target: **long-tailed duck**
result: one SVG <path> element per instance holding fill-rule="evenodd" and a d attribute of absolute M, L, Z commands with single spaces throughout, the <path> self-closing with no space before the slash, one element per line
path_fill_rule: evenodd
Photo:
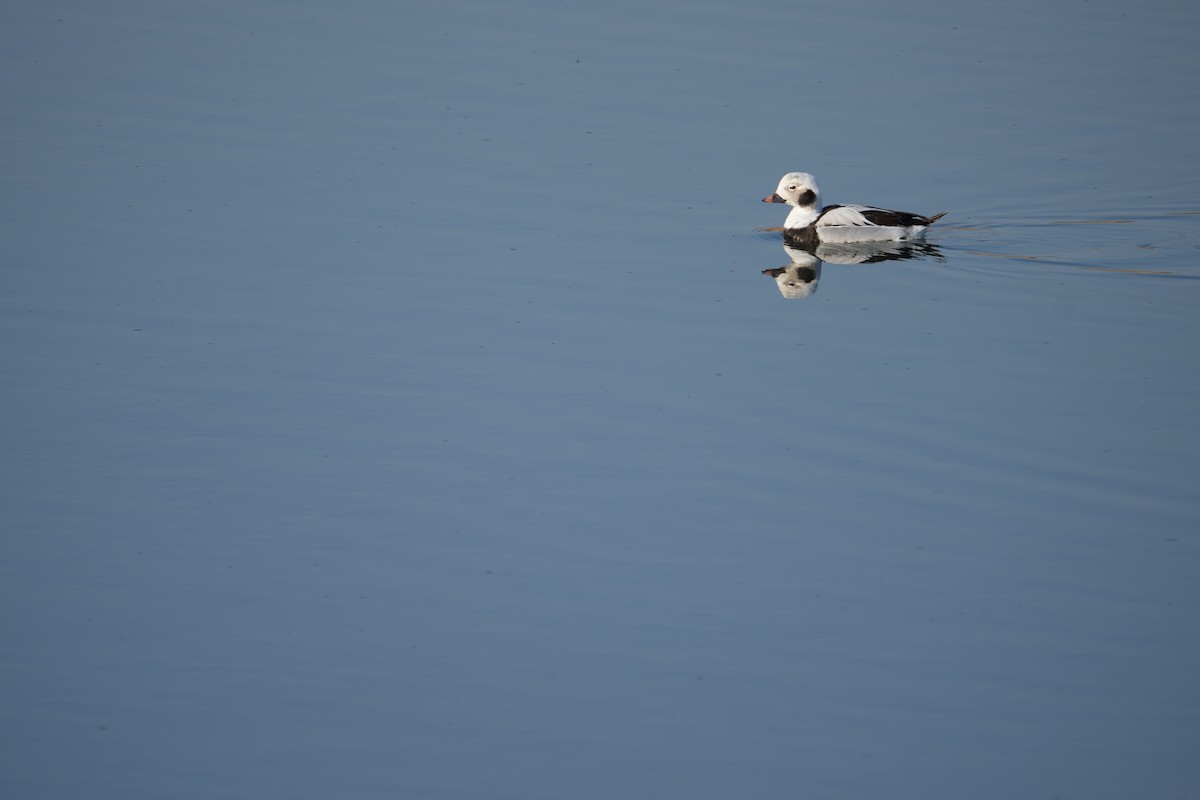
<path fill-rule="evenodd" d="M 769 203 L 785 203 L 793 207 L 784 224 L 784 238 L 800 242 L 818 242 L 837 243 L 895 241 L 923 236 L 927 227 L 948 212 L 942 212 L 931 217 L 911 213 L 861 205 L 839 205 L 819 206 L 819 190 L 815 178 L 808 173 L 792 172 L 782 178 L 775 192 L 762 200 Z"/>

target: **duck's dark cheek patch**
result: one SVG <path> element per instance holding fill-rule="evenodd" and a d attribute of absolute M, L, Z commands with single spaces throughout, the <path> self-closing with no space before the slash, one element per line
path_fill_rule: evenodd
<path fill-rule="evenodd" d="M 797 200 L 800 205 L 810 205 L 815 202 L 816 196 L 814 192 L 810 190 L 807 190 L 800 194 Z"/>

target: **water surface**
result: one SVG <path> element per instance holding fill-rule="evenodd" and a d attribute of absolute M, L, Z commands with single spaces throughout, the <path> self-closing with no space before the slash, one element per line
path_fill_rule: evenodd
<path fill-rule="evenodd" d="M 29 6 L 5 12 L 3 313 L 5 713 L 2 784 L 9 796 L 565 797 L 1187 797 L 1196 782 L 1198 636 L 1197 299 L 1200 259 L 1196 11 L 1182 3 L 1020 3 L 994 9 L 927 4 L 838 6 L 661 2 L 587 6 L 565 3 L 151 4 Z M 789 301 L 765 271 L 793 264 L 776 233 L 784 212 L 758 201 L 791 169 L 816 173 L 829 202 L 865 202 L 946 216 L 918 259 L 822 264 L 816 291 Z"/>

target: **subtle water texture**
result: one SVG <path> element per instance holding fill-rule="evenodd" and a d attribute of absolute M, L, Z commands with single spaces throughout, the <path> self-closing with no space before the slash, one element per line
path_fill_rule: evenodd
<path fill-rule="evenodd" d="M 24 3 L 3 12 L 3 421 L 3 631 L 0 789 L 9 797 L 620 797 L 1187 798 L 1200 782 L 1200 637 L 1197 301 L 1200 293 L 1198 10 L 1187 3 L 823 4 L 637 1 L 612 3 Z M 930 231 L 936 254 L 869 264 L 824 263 L 815 293 L 787 301 L 764 271 L 793 263 L 774 233 L 785 212 L 759 202 L 790 169 L 816 173 L 829 202 L 865 202 L 948 216 Z"/>

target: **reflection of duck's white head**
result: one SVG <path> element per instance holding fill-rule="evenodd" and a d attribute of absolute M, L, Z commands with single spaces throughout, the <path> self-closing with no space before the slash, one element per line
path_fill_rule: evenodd
<path fill-rule="evenodd" d="M 815 293 L 817 289 L 821 272 L 821 261 L 813 257 L 795 258 L 795 262 L 785 267 L 762 270 L 763 274 L 773 278 L 782 296 L 787 299 L 804 299 Z"/>

